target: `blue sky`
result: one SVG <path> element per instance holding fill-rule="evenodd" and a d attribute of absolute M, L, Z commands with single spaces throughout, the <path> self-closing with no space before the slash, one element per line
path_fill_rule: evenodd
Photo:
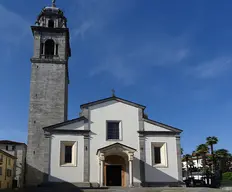
<path fill-rule="evenodd" d="M 216 136 L 220 139 L 217 148 L 226 148 L 232 151 L 229 141 L 232 133 L 232 96 L 231 76 L 232 68 L 232 2 L 228 0 L 221 1 L 211 0 L 192 0 L 187 1 L 183 0 L 170 1 L 166 0 L 135 0 L 131 1 L 119 0 L 57 0 L 57 6 L 63 9 L 68 20 L 71 36 L 72 55 L 69 65 L 70 80 L 69 93 L 69 119 L 78 117 L 80 104 L 111 96 L 111 89 L 115 88 L 117 96 L 146 105 L 149 118 L 177 127 L 184 130 L 181 141 L 185 152 L 190 153 L 199 144 L 204 143 L 207 136 Z M 33 44 L 33 39 L 30 26 L 34 24 L 36 17 L 44 6 L 51 4 L 50 0 L 33 1 L 29 0 L 0 0 L 0 48 L 1 56 L 0 85 L 1 89 L 0 100 L 0 139 L 8 139 L 26 142 L 27 138 L 28 113 L 29 109 L 30 58 L 32 56 Z"/>

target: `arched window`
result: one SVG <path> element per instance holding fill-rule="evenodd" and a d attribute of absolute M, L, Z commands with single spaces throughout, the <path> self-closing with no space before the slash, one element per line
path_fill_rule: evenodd
<path fill-rule="evenodd" d="M 53 40 L 50 39 L 46 41 L 45 44 L 45 58 L 53 58 L 54 54 L 54 46 L 55 44 Z"/>
<path fill-rule="evenodd" d="M 49 20 L 48 23 L 48 27 L 50 28 L 54 28 L 54 21 L 53 20 Z"/>

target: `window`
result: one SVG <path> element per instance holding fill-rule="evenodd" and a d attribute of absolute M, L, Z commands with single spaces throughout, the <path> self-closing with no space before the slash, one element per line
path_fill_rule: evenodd
<path fill-rule="evenodd" d="M 41 43 L 40 46 L 40 54 L 43 55 L 44 53 L 44 43 Z"/>
<path fill-rule="evenodd" d="M 0 182 L 0 190 L 1 188 L 1 180 Z"/>
<path fill-rule="evenodd" d="M 15 150 L 15 146 L 12 146 L 12 150 Z"/>
<path fill-rule="evenodd" d="M 56 44 L 56 55 L 58 55 L 58 48 L 59 48 L 58 44 Z"/>
<path fill-rule="evenodd" d="M 77 142 L 75 141 L 61 141 L 60 150 L 60 165 L 63 166 L 76 166 L 77 164 Z"/>
<path fill-rule="evenodd" d="M 8 165 L 11 165 L 11 159 L 9 157 L 8 161 Z"/>
<path fill-rule="evenodd" d="M 153 166 L 160 167 L 166 167 L 168 166 L 167 157 L 167 144 L 163 142 L 156 142 L 151 144 L 152 154 L 152 162 Z"/>
<path fill-rule="evenodd" d="M 7 177 L 11 177 L 11 170 L 9 169 L 7 169 Z"/>
<path fill-rule="evenodd" d="M 3 164 L 3 156 L 4 155 L 0 154 L 0 166 L 1 164 L 2 162 Z"/>
<path fill-rule="evenodd" d="M 2 167 L 0 167 L 0 177 L 2 174 Z"/>
<path fill-rule="evenodd" d="M 10 188 L 10 185 L 8 181 L 7 184 L 7 188 Z"/>
<path fill-rule="evenodd" d="M 48 23 L 48 27 L 50 28 L 54 28 L 54 21 L 53 20 L 49 20 Z"/>
<path fill-rule="evenodd" d="M 121 126 L 121 122 L 119 121 L 107 121 L 107 140 L 118 140 L 122 138 L 120 138 Z"/>
<path fill-rule="evenodd" d="M 154 154 L 155 160 L 155 164 L 160 164 L 161 162 L 161 147 L 154 147 Z"/>
<path fill-rule="evenodd" d="M 72 163 L 72 146 L 65 146 L 65 163 Z"/>
<path fill-rule="evenodd" d="M 45 44 L 45 58 L 53 58 L 54 54 L 54 48 L 55 44 L 53 40 L 51 39 L 50 39 L 46 41 Z"/>
<path fill-rule="evenodd" d="M 8 152 L 8 146 L 7 144 L 6 149 Z"/>

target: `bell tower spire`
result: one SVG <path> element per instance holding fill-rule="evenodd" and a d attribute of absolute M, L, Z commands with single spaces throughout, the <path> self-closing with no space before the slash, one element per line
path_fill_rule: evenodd
<path fill-rule="evenodd" d="M 71 55 L 69 32 L 67 25 L 67 20 L 62 10 L 56 7 L 55 0 L 52 0 L 52 5 L 43 8 L 36 20 L 36 25 L 31 26 L 34 42 L 34 46 L 33 55 L 31 59 L 30 99 L 28 129 L 27 165 L 26 182 L 27 185 L 36 185 L 49 181 L 49 172 L 50 140 L 50 136 L 46 134 L 43 129 L 44 127 L 63 122 L 67 120 L 68 92 L 68 62 Z"/>
<path fill-rule="evenodd" d="M 56 0 L 52 0 L 52 7 L 56 7 Z"/>

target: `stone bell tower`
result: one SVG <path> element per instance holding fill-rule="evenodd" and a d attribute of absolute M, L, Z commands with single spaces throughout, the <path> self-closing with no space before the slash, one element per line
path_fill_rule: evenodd
<path fill-rule="evenodd" d="M 69 80 L 68 73 L 68 60 L 71 55 L 71 52 L 69 40 L 69 30 L 67 27 L 67 20 L 62 11 L 62 10 L 56 7 L 55 0 L 53 0 L 52 5 L 44 8 L 42 10 L 38 16 L 35 25 L 31 27 L 34 39 L 34 53 L 31 59 L 32 67 L 31 71 L 30 92 L 29 122 L 28 129 L 27 167 L 26 174 L 26 185 L 37 185 L 48 181 L 50 152 L 50 138 L 44 134 L 43 127 L 59 123 L 67 120 L 68 85 Z"/>

